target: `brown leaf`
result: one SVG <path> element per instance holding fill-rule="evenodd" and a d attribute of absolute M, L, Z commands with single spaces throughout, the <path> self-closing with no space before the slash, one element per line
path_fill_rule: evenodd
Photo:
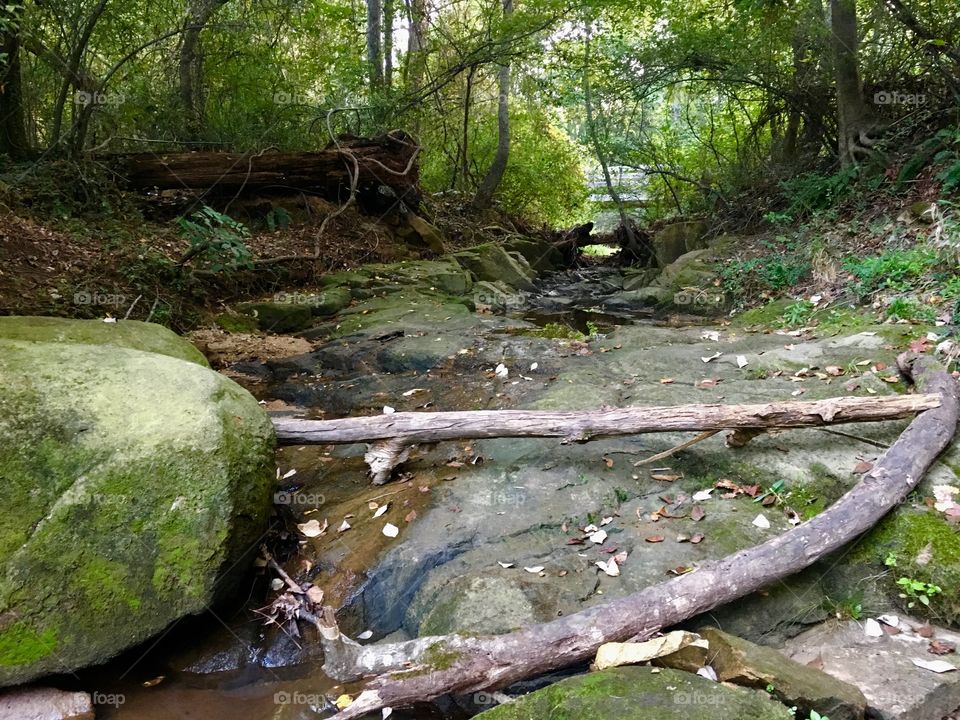
<path fill-rule="evenodd" d="M 703 533 L 695 533 L 690 539 L 690 543 L 697 544 L 701 542 L 705 537 Z"/>
<path fill-rule="evenodd" d="M 941 640 L 934 640 L 929 643 L 928 652 L 937 655 L 944 655 L 956 652 L 956 644 L 952 642 Z"/>
<path fill-rule="evenodd" d="M 934 629 L 929 625 L 925 625 L 917 628 L 916 629 L 917 634 L 924 638 L 932 638 L 935 633 Z"/>
<path fill-rule="evenodd" d="M 761 501 L 761 506 L 771 506 L 775 504 L 777 500 L 776 496 L 773 494 L 767 494 Z"/>
<path fill-rule="evenodd" d="M 651 478 L 654 480 L 666 482 L 673 482 L 681 478 L 681 475 L 671 474 L 651 474 Z"/>
<path fill-rule="evenodd" d="M 692 571 L 693 569 L 692 567 L 684 566 L 678 566 L 668 571 L 668 573 L 678 576 L 686 574 Z"/>
<path fill-rule="evenodd" d="M 824 662 L 822 656 L 822 654 L 818 654 L 815 658 L 808 662 L 806 665 L 817 670 L 824 670 Z"/>
<path fill-rule="evenodd" d="M 415 510 L 411 510 L 405 517 L 405 522 L 410 523 L 417 518 L 417 514 Z"/>
<path fill-rule="evenodd" d="M 660 543 L 664 541 L 664 537 L 661 535 L 655 535 L 651 536 L 645 537 L 645 541 L 649 543 Z"/>
<path fill-rule="evenodd" d="M 694 505 L 691 511 L 690 516 L 693 521 L 698 522 L 705 517 L 706 513 L 702 506 L 698 505 Z"/>
<path fill-rule="evenodd" d="M 604 462 L 608 468 L 613 468 L 614 464 L 614 462 L 612 458 L 605 456 L 604 455 L 603 460 Z"/>
<path fill-rule="evenodd" d="M 874 466 L 873 463 L 865 461 L 859 461 L 852 471 L 853 474 L 863 474 L 868 472 L 873 469 Z"/>
<path fill-rule="evenodd" d="M 661 378 L 659 382 L 662 384 L 670 384 L 674 383 L 674 379 L 672 378 L 668 378 L 664 377 L 666 378 Z"/>
<path fill-rule="evenodd" d="M 835 377 L 842 376 L 845 372 L 843 368 L 839 366 L 831 365 L 824 368 L 827 374 Z"/>

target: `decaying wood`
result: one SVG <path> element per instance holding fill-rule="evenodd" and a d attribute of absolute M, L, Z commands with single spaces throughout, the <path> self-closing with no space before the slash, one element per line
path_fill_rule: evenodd
<path fill-rule="evenodd" d="M 632 407 L 601 411 L 546 411 L 516 410 L 437 412 L 404 412 L 378 416 L 325 420 L 275 418 L 273 422 L 280 444 L 312 444 L 375 443 L 367 457 L 373 480 L 378 484 L 385 482 L 395 466 L 402 462 L 409 446 L 417 443 L 450 440 L 507 437 L 559 437 L 568 442 L 585 442 L 596 438 L 673 431 L 703 431 L 731 429 L 736 431 L 727 443 L 738 448 L 752 437 L 767 428 L 800 428 L 844 423 L 881 421 L 907 417 L 939 406 L 939 396 L 930 394 L 881 397 L 844 397 L 813 401 L 796 401 L 747 405 L 695 404 L 667 407 Z"/>
<path fill-rule="evenodd" d="M 143 189 L 211 191 L 229 194 L 270 192 L 281 194 L 308 192 L 333 200 L 346 200 L 351 187 L 351 172 L 355 165 L 359 170 L 357 192 L 361 199 L 371 200 L 381 196 L 381 205 L 390 199 L 390 193 L 410 207 L 416 207 L 419 201 L 417 156 L 419 148 L 412 138 L 399 130 L 373 139 L 344 136 L 319 152 L 273 152 L 247 153 L 197 152 L 156 154 L 142 153 L 114 157 L 113 162 L 130 187 Z M 382 188 L 389 188 L 386 196 Z"/>
<path fill-rule="evenodd" d="M 919 415 L 857 485 L 825 511 L 776 538 L 628 596 L 539 625 L 498 636 L 471 637 L 458 635 L 419 638 L 408 642 L 358 646 L 342 636 L 329 609 L 321 619 L 326 674 L 343 682 L 371 676 L 364 690 L 350 706 L 334 716 L 333 720 L 351 720 L 381 708 L 401 706 L 451 693 L 460 694 L 504 687 L 519 680 L 590 659 L 602 643 L 650 638 L 657 631 L 744 596 L 807 567 L 865 533 L 911 492 L 940 452 L 948 445 L 956 432 L 960 399 L 957 382 L 930 358 L 901 357 L 900 370 L 928 392 L 938 394 L 941 401 Z"/>

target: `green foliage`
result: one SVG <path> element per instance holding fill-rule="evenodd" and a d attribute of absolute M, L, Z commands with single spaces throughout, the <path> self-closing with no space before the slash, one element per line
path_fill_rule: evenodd
<path fill-rule="evenodd" d="M 930 603 L 930 598 L 942 592 L 942 588 L 936 585 L 907 577 L 902 577 L 897 580 L 896 584 L 902 590 L 901 597 L 908 599 L 908 608 L 913 608 L 917 602 L 929 607 Z"/>
<path fill-rule="evenodd" d="M 741 261 L 737 260 L 731 261 L 724 266 L 721 272 L 724 289 L 735 296 L 752 295 L 766 290 L 781 291 L 794 285 L 810 272 L 810 264 L 807 260 L 777 256 L 765 256 Z"/>
<path fill-rule="evenodd" d="M 181 232 L 191 244 L 190 255 L 198 258 L 207 265 L 210 271 L 215 272 L 253 267 L 252 255 L 245 242 L 249 235 L 247 228 L 242 224 L 205 205 L 201 210 L 186 217 L 178 218 L 176 222 Z"/>
<path fill-rule="evenodd" d="M 794 219 L 801 216 L 833 206 L 850 194 L 860 173 L 859 166 L 851 166 L 829 175 L 824 175 L 813 172 L 801 174 L 782 183 L 783 190 L 789 206 L 782 216 Z"/>
<path fill-rule="evenodd" d="M 796 327 L 805 324 L 810 318 L 815 306 L 807 300 L 801 300 L 789 306 L 784 310 L 783 317 L 784 322 L 787 326 Z"/>
<path fill-rule="evenodd" d="M 855 277 L 856 281 L 855 289 L 861 296 L 882 289 L 905 291 L 915 288 L 927 273 L 936 268 L 940 261 L 937 253 L 933 250 L 925 248 L 916 248 L 908 250 L 895 250 L 886 252 L 880 255 L 862 258 L 848 258 L 843 262 L 844 269 Z"/>
<path fill-rule="evenodd" d="M 936 319 L 936 313 L 933 308 L 923 305 L 912 299 L 908 298 L 895 298 L 886 309 L 887 318 L 914 322 L 933 323 Z"/>

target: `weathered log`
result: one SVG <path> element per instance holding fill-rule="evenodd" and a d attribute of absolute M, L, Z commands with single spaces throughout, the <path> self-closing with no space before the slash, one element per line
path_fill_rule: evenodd
<path fill-rule="evenodd" d="M 419 148 L 410 136 L 399 130 L 373 139 L 345 136 L 318 152 L 287 152 L 233 153 L 216 152 L 148 153 L 115 156 L 111 159 L 119 174 L 124 177 L 130 187 L 140 189 L 184 189 L 232 194 L 270 192 L 284 194 L 308 192 L 334 200 L 345 200 L 351 187 L 351 174 L 355 166 L 359 169 L 357 194 L 369 202 L 376 202 L 379 194 L 382 204 L 392 204 L 398 198 L 411 207 L 416 207 L 420 199 L 418 186 L 419 172 L 416 160 Z M 386 196 L 382 188 L 388 188 Z"/>
<path fill-rule="evenodd" d="M 414 443 L 448 440 L 508 437 L 560 437 L 569 442 L 584 442 L 596 438 L 671 431 L 699 431 L 733 429 L 738 432 L 731 445 L 740 446 L 751 436 L 766 428 L 796 428 L 855 422 L 874 422 L 906 417 L 939 406 L 940 397 L 932 394 L 879 397 L 844 397 L 815 401 L 798 401 L 745 405 L 696 404 L 667 407 L 632 407 L 601 411 L 538 411 L 532 410 L 468 411 L 427 413 L 404 412 L 378 416 L 325 420 L 275 418 L 273 422 L 280 444 L 333 444 L 366 442 L 374 444 L 366 458 L 375 484 L 385 482 L 407 448 Z"/>
<path fill-rule="evenodd" d="M 329 608 L 319 621 L 325 653 L 324 672 L 344 682 L 375 674 L 355 701 L 332 720 L 351 720 L 384 707 L 402 706 L 452 693 L 462 694 L 504 687 L 519 680 L 588 660 L 602 643 L 648 638 L 662 629 L 749 594 L 777 580 L 800 571 L 859 537 L 906 498 L 956 432 L 960 402 L 958 383 L 930 358 L 901 356 L 899 363 L 902 373 L 930 392 L 940 394 L 941 404 L 918 415 L 860 483 L 823 512 L 778 537 L 639 592 L 544 624 L 497 636 L 472 637 L 457 635 L 419 638 L 408 642 L 359 646 L 341 635 Z"/>

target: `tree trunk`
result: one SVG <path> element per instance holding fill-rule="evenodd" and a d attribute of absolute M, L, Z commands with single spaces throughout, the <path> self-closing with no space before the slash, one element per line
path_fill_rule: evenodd
<path fill-rule="evenodd" d="M 536 411 L 520 410 L 443 412 L 429 413 L 404 412 L 387 415 L 329 420 L 273 419 L 280 444 L 336 444 L 366 442 L 374 443 L 366 458 L 376 484 L 386 481 L 393 467 L 402 462 L 410 445 L 421 442 L 502 437 L 559 437 L 568 442 L 585 442 L 595 438 L 671 431 L 736 430 L 728 444 L 738 447 L 763 428 L 808 427 L 840 423 L 880 421 L 903 417 L 938 406 L 939 398 L 933 394 L 883 397 L 842 397 L 819 401 L 794 401 L 756 405 L 689 405 L 666 407 L 633 407 L 604 411 Z"/>
<path fill-rule="evenodd" d="M 941 395 L 941 405 L 918 416 L 855 487 L 821 513 L 780 536 L 631 595 L 584 609 L 547 623 L 496 636 L 454 635 L 418 638 L 407 642 L 359 645 L 341 635 L 332 608 L 326 607 L 317 622 L 324 648 L 324 672 L 342 683 L 364 678 L 365 688 L 353 703 L 330 720 L 353 720 L 384 707 L 399 707 L 453 693 L 462 694 L 506 687 L 515 682 L 585 661 L 604 643 L 647 639 L 660 630 L 747 595 L 806 568 L 863 535 L 909 495 L 956 433 L 960 399 L 957 382 L 929 358 L 899 358 L 901 370 L 925 390 Z"/>
<path fill-rule="evenodd" d="M 19 27 L 22 5 L 0 5 L 0 66 L 0 154 L 4 154 L 13 160 L 22 160 L 29 157 L 31 152 L 27 135 L 22 93 L 22 81 L 21 77 Z"/>
<path fill-rule="evenodd" d="M 367 16 L 366 49 L 370 88 L 371 96 L 377 97 L 382 92 L 384 75 L 382 47 L 382 0 L 367 0 Z"/>
<path fill-rule="evenodd" d="M 230 0 L 197 0 L 189 6 L 185 21 L 178 66 L 179 82 L 179 97 L 184 117 L 184 138 L 190 140 L 196 140 L 202 136 L 205 125 L 205 100 L 203 86 L 203 55 L 200 45 L 201 33 L 215 12 Z"/>
<path fill-rule="evenodd" d="M 393 41 L 395 14 L 395 0 L 383 0 L 383 44 L 384 66 L 384 85 L 385 89 L 388 93 L 392 89 L 393 81 Z"/>
<path fill-rule="evenodd" d="M 407 0 L 407 5 L 409 20 L 409 30 L 406 65 L 408 92 L 414 96 L 422 86 L 426 69 L 426 53 L 428 18 L 428 9 L 427 0 Z"/>
<path fill-rule="evenodd" d="M 475 195 L 472 204 L 473 210 L 481 210 L 490 207 L 494 195 L 501 182 L 509 162 L 510 144 L 510 130 L 509 107 L 511 71 L 509 62 L 500 65 L 499 74 L 498 128 L 498 143 L 495 157 Z M 505 20 L 509 18 L 513 9 L 513 0 L 503 0 L 503 15 Z"/>
<path fill-rule="evenodd" d="M 874 143 L 867 135 L 871 128 L 870 113 L 863 96 L 859 67 L 858 36 L 856 8 L 856 0 L 830 0 L 830 15 L 831 39 L 837 95 L 838 123 L 838 152 L 841 163 L 844 167 L 856 164 L 870 152 L 869 147 Z"/>

